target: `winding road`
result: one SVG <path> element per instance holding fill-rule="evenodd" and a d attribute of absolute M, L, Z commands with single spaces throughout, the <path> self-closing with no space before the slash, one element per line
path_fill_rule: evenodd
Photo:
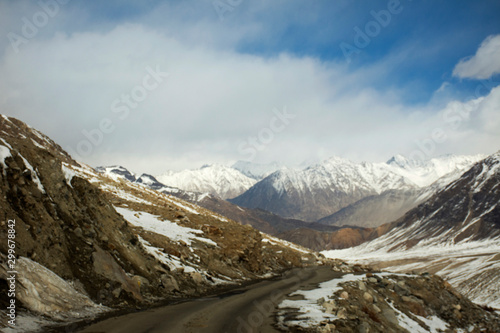
<path fill-rule="evenodd" d="M 199 299 L 107 319 L 89 326 L 78 332 L 87 333 L 163 333 L 167 332 L 180 333 L 257 333 L 280 332 L 275 326 L 274 314 L 277 306 L 286 295 L 298 289 L 308 289 L 315 288 L 318 283 L 340 277 L 342 273 L 334 272 L 328 265 L 319 267 L 297 268 L 286 272 L 281 278 L 262 281 L 246 287 L 235 290 L 225 295 Z"/>

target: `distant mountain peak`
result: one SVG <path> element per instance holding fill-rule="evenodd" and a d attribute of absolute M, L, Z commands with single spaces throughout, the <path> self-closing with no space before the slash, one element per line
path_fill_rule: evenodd
<path fill-rule="evenodd" d="M 400 154 L 396 154 L 387 161 L 386 164 L 404 164 L 407 162 L 407 158 L 404 156 Z"/>
<path fill-rule="evenodd" d="M 421 187 L 429 186 L 440 178 L 448 174 L 455 172 L 461 173 L 471 166 L 475 163 L 485 158 L 485 155 L 461 155 L 447 154 L 425 160 L 410 159 L 402 155 L 395 155 L 385 163 L 392 167 L 393 171 L 405 177 Z"/>
<path fill-rule="evenodd" d="M 343 163 L 350 164 L 355 163 L 350 160 L 349 159 L 337 156 L 333 156 L 325 160 L 322 164 L 329 163 Z"/>
<path fill-rule="evenodd" d="M 426 161 L 407 158 L 406 156 L 400 154 L 396 154 L 385 163 L 388 165 L 399 167 L 405 169 L 416 168 L 426 163 L 424 162 Z"/>
<path fill-rule="evenodd" d="M 284 168 L 283 164 L 277 162 L 273 162 L 265 164 L 256 163 L 247 161 L 243 161 L 239 160 L 230 167 L 239 171 L 248 177 L 252 178 L 256 180 L 260 180 L 266 177 L 272 173 L 280 169 Z"/>
<path fill-rule="evenodd" d="M 154 176 L 144 173 L 138 178 L 137 177 L 136 183 L 143 184 L 148 186 L 152 188 L 159 188 L 163 187 L 163 183 L 162 185 Z"/>
<path fill-rule="evenodd" d="M 123 178 L 132 182 L 136 182 L 136 177 L 134 173 L 130 172 L 129 170 L 122 166 L 118 165 L 113 165 L 111 166 L 99 166 L 95 168 L 96 171 L 114 179 L 121 178 Z"/>
<path fill-rule="evenodd" d="M 256 180 L 249 177 L 237 170 L 233 168 L 219 164 L 207 164 L 198 169 L 186 170 L 176 172 L 168 171 L 156 177 L 161 183 L 187 191 L 195 192 L 208 193 L 219 196 L 224 199 L 235 197 L 242 193 L 255 184 Z"/>

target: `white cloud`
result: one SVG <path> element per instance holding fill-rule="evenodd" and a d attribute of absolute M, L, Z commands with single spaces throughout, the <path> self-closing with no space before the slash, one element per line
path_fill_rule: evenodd
<path fill-rule="evenodd" d="M 453 75 L 462 78 L 483 79 L 487 79 L 500 72 L 500 35 L 491 35 L 484 40 L 477 51 L 475 55 L 469 58 L 462 59 L 455 67 L 453 71 Z"/>
<path fill-rule="evenodd" d="M 350 69 L 346 63 L 324 62 L 314 58 L 294 56 L 284 53 L 274 57 L 264 57 L 239 53 L 233 49 L 240 37 L 258 30 L 253 25 L 228 27 L 221 25 L 215 13 L 210 12 L 215 22 L 201 20 L 192 28 L 193 22 L 170 21 L 176 17 L 175 8 L 168 7 L 157 17 L 147 17 L 155 24 L 135 23 L 77 33 L 56 34 L 31 40 L 17 55 L 8 47 L 0 62 L 0 112 L 17 117 L 46 133 L 67 149 L 77 150 L 78 144 L 87 139 L 82 131 L 94 131 L 103 118 L 110 118 L 115 130 L 104 134 L 100 144 L 92 146 L 91 154 L 82 154 L 83 162 L 95 165 L 120 163 L 137 172 L 161 173 L 166 169 L 190 168 L 213 162 L 225 163 L 249 157 L 238 147 L 269 128 L 276 109 L 281 110 L 285 107 L 295 117 L 257 152 L 255 162 L 280 161 L 297 164 L 304 160 L 338 155 L 357 160 L 384 160 L 396 153 L 410 153 L 418 148 L 414 140 L 425 140 L 435 128 L 446 126 L 439 109 L 431 105 L 420 107 L 404 105 L 398 97 L 403 93 L 412 93 L 399 86 L 397 91 L 381 87 L 382 91 L 373 88 L 375 82 L 389 71 L 394 64 L 385 60 L 357 70 Z M 437 144 L 432 154 L 483 152 L 486 146 L 500 147 L 500 140 L 495 131 L 498 117 L 493 111 L 499 100 L 491 98 L 488 106 L 476 112 L 477 116 L 464 122 L 461 128 L 446 128 L 448 140 Z M 113 102 L 142 84 L 148 67 L 168 72 L 169 76 L 123 119 L 112 110 Z M 201 31 L 213 40 L 201 42 L 194 31 Z M 167 26 L 161 27 L 159 23 L 163 13 L 168 13 Z"/>
<path fill-rule="evenodd" d="M 268 127 L 273 115 L 273 109 L 286 107 L 296 118 L 258 153 L 260 159 L 304 159 L 325 147 L 342 154 L 349 151 L 345 136 L 356 136 L 359 129 L 379 124 L 382 129 L 391 116 L 393 120 L 404 116 L 398 114 L 398 106 L 390 105 L 395 99 L 389 95 L 381 96 L 375 91 L 363 86 L 364 81 L 381 74 L 372 69 L 368 72 L 348 74 L 342 66 L 309 58 L 298 58 L 285 54 L 272 58 L 265 58 L 183 42 L 141 25 L 123 25 L 104 33 L 80 33 L 69 36 L 59 34 L 48 40 L 32 40 L 19 55 L 8 51 L 0 67 L 2 111 L 18 117 L 47 132 L 66 148 L 76 149 L 81 141 L 86 139 L 82 131 L 93 131 L 103 118 L 110 118 L 115 126 L 114 132 L 104 135 L 102 143 L 93 147 L 92 154 L 82 154 L 83 160 L 93 165 L 114 162 L 102 160 L 112 152 L 149 157 L 156 155 L 164 156 L 165 164 L 177 164 L 181 161 L 193 160 L 197 157 L 213 160 L 246 158 L 238 150 L 239 145 L 250 137 L 258 136 L 262 129 Z M 142 82 L 147 66 L 169 72 L 170 76 L 135 109 L 131 109 L 129 117 L 123 120 L 112 111 L 112 102 L 123 94 L 129 94 L 133 88 Z M 301 146 L 303 150 L 299 154 L 294 148 Z M 370 125 L 363 122 L 370 118 Z"/>

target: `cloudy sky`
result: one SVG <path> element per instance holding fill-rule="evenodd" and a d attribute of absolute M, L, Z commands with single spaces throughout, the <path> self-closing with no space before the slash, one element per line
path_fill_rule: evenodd
<path fill-rule="evenodd" d="M 0 113 L 19 118 L 50 136 L 75 157 L 93 166 L 119 164 L 137 172 L 160 173 L 168 169 L 196 168 L 206 163 L 231 163 L 241 159 L 263 164 L 273 161 L 293 164 L 324 159 L 334 155 L 358 161 L 384 161 L 397 153 L 416 158 L 428 158 L 448 153 L 461 154 L 492 153 L 500 148 L 500 1 L 372 1 L 218 0 L 126 1 L 74 0 L 0 1 Z"/>

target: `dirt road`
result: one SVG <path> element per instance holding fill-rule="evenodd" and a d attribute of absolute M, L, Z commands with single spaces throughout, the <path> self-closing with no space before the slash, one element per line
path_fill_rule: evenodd
<path fill-rule="evenodd" d="M 287 294 L 298 289 L 307 289 L 314 288 L 318 283 L 340 277 L 340 273 L 332 271 L 330 267 L 309 267 L 311 268 L 294 269 L 286 273 L 279 279 L 262 281 L 220 297 L 205 298 L 112 318 L 96 323 L 78 332 L 95 333 L 162 333 L 166 332 L 181 333 L 195 332 L 208 333 L 255 333 L 280 332 L 274 325 L 274 312 L 276 307 Z"/>

